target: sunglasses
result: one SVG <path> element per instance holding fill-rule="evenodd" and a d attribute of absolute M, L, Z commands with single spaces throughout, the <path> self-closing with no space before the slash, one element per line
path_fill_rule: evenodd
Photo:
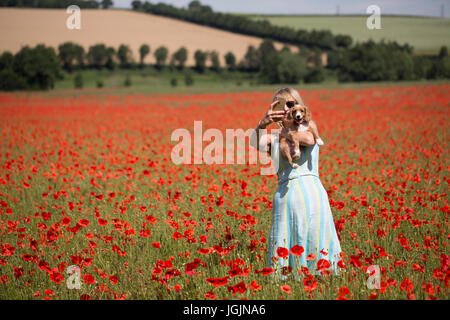
<path fill-rule="evenodd" d="M 287 101 L 286 104 L 287 107 L 290 108 L 294 107 L 296 103 L 295 101 Z"/>

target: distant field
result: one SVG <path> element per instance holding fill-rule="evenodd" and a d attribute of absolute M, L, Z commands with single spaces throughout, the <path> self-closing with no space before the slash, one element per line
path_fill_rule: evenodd
<path fill-rule="evenodd" d="M 169 60 L 172 53 L 182 46 L 186 47 L 188 51 L 187 65 L 194 65 L 194 50 L 216 50 L 219 54 L 219 58 L 224 65 L 223 56 L 229 51 L 233 52 L 238 60 L 243 57 L 249 45 L 258 46 L 262 40 L 261 38 L 242 35 L 169 18 L 122 9 L 110 9 L 106 10 L 92 9 L 81 9 L 81 30 L 69 30 L 66 26 L 66 21 L 69 16 L 64 9 L 0 8 L 0 53 L 6 50 L 16 53 L 25 45 L 35 46 L 38 42 L 56 48 L 65 41 L 72 41 L 81 45 L 87 50 L 89 46 L 100 43 L 118 48 L 120 44 L 126 44 L 130 47 L 137 62 L 139 58 L 138 54 L 140 45 L 145 43 L 150 46 L 151 52 L 145 59 L 145 63 L 155 63 L 153 54 L 157 47 L 164 45 L 169 49 Z M 283 45 L 277 42 L 276 47 L 280 49 Z"/>
<path fill-rule="evenodd" d="M 302 16 L 298 15 L 290 16 L 285 16 L 247 15 L 255 19 L 266 19 L 273 24 L 278 25 L 310 30 L 315 29 L 329 29 L 335 34 L 347 34 L 352 36 L 355 41 L 364 41 L 370 39 L 377 41 L 383 39 L 390 40 L 394 40 L 400 43 L 408 43 L 414 47 L 416 53 L 423 53 L 427 54 L 436 53 L 442 45 L 446 45 L 450 48 L 450 19 L 418 17 L 390 16 L 381 17 L 381 30 L 371 30 L 367 29 L 366 24 L 367 16 Z"/>

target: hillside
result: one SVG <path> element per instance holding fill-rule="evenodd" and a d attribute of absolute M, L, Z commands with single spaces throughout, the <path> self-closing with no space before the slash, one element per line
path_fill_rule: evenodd
<path fill-rule="evenodd" d="M 87 50 L 90 45 L 101 43 L 118 48 L 120 44 L 126 44 L 130 47 L 137 62 L 139 58 L 138 51 L 140 46 L 145 43 L 150 46 L 151 52 L 145 59 L 145 63 L 154 63 L 153 51 L 162 44 L 169 49 L 169 55 L 184 45 L 188 50 L 188 56 L 187 65 L 194 65 L 194 51 L 198 49 L 203 50 L 216 50 L 219 54 L 222 64 L 224 64 L 223 54 L 231 50 L 239 61 L 245 55 L 248 45 L 258 46 L 262 40 L 256 37 L 246 36 L 198 25 L 169 18 L 122 9 L 103 10 L 95 9 L 81 9 L 81 30 L 71 30 L 66 27 L 66 20 L 69 15 L 62 9 L 0 8 L 0 27 L 3 31 L 0 35 L 0 52 L 8 50 L 15 54 L 22 46 L 27 45 L 33 46 L 39 43 L 43 43 L 56 49 L 58 45 L 66 41 L 72 41 L 83 46 Z M 278 49 L 282 48 L 282 43 L 275 43 Z M 297 50 L 293 46 L 291 50 Z"/>
<path fill-rule="evenodd" d="M 367 16 L 319 16 L 297 15 L 243 15 L 257 20 L 264 19 L 275 25 L 292 27 L 298 29 L 302 29 L 311 30 L 315 29 L 320 30 L 324 29 L 330 30 L 335 34 L 346 34 L 351 36 L 356 41 L 364 41 L 370 39 L 377 41 L 383 39 L 390 40 L 394 40 L 402 44 L 407 42 L 414 47 L 416 53 L 431 54 L 436 54 L 442 45 L 446 45 L 450 48 L 450 19 L 433 18 L 425 17 L 397 16 L 381 16 L 381 30 L 371 30 L 367 29 L 366 24 Z"/>

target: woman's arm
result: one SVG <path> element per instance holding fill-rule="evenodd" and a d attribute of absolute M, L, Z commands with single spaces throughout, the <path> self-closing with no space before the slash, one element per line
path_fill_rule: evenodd
<path fill-rule="evenodd" d="M 298 132 L 297 135 L 299 137 L 299 141 L 300 145 L 305 146 L 313 146 L 315 145 L 315 141 L 314 137 L 312 133 L 308 131 L 301 131 L 303 132 Z"/>

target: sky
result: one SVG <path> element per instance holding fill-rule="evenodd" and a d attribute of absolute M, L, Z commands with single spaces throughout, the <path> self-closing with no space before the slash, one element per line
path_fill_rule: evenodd
<path fill-rule="evenodd" d="M 202 4 L 211 6 L 214 11 L 234 13 L 281 14 L 336 14 L 337 10 L 342 14 L 359 14 L 366 15 L 366 10 L 369 5 L 378 5 L 381 10 L 381 14 L 389 14 L 412 15 L 441 17 L 442 4 L 444 8 L 444 17 L 450 18 L 450 0 L 348 0 L 262 0 L 199 0 Z M 150 0 L 149 2 L 153 4 L 160 2 L 173 5 L 177 7 L 187 7 L 191 0 Z M 133 0 L 112 0 L 115 8 L 131 8 L 131 4 Z"/>

